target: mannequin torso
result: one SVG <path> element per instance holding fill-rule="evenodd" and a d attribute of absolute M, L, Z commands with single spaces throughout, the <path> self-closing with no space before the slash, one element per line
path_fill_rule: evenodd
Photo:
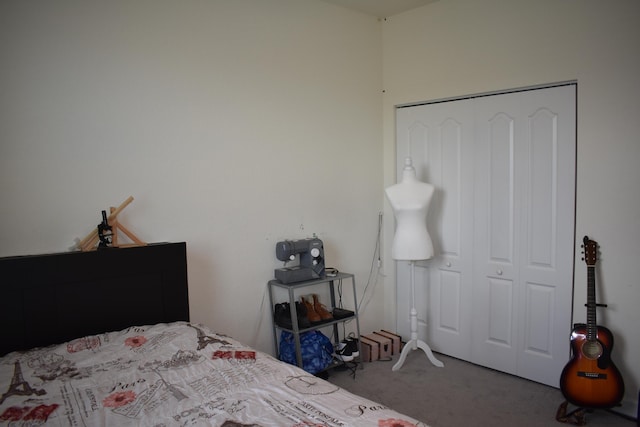
<path fill-rule="evenodd" d="M 392 258 L 398 260 L 424 260 L 432 258 L 434 254 L 433 245 L 426 226 L 426 219 L 429 206 L 434 190 L 432 185 L 419 181 L 409 159 L 406 160 L 401 182 L 386 189 L 386 195 L 393 209 L 396 218 L 397 226 L 392 246 Z"/>

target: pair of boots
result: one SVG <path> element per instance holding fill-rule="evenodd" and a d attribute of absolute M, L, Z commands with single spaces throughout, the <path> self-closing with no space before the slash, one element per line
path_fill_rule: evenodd
<path fill-rule="evenodd" d="M 313 303 L 306 300 L 304 296 L 300 297 L 302 304 L 306 307 L 307 317 L 311 324 L 315 324 L 319 323 L 333 319 L 333 315 L 328 311 L 324 305 L 319 302 L 318 295 L 314 294 L 312 295 Z"/>

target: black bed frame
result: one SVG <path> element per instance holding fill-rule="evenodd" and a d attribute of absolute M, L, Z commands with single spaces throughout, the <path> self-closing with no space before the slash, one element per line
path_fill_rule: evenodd
<path fill-rule="evenodd" d="M 111 248 L 87 252 L 72 252 L 53 254 L 0 258 L 0 356 L 15 350 L 21 350 L 61 343 L 79 337 L 124 329 L 131 326 L 189 320 L 186 243 L 162 243 L 144 246 L 123 248 Z"/>

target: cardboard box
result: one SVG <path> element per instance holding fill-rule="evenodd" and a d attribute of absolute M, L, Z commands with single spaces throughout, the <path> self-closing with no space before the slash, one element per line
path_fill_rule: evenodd
<path fill-rule="evenodd" d="M 391 339 L 378 334 L 373 333 L 363 336 L 367 339 L 378 343 L 379 354 L 378 357 L 379 360 L 387 360 L 391 359 L 391 350 L 392 344 Z"/>
<path fill-rule="evenodd" d="M 360 356 L 363 362 L 371 362 L 379 360 L 379 346 L 377 342 L 370 340 L 365 337 L 360 337 L 361 350 L 361 354 Z"/>
<path fill-rule="evenodd" d="M 394 355 L 399 354 L 402 348 L 401 337 L 401 336 L 385 330 L 381 330 L 373 333 L 381 335 L 389 339 L 391 339 L 392 344 L 391 349 L 391 354 Z"/>

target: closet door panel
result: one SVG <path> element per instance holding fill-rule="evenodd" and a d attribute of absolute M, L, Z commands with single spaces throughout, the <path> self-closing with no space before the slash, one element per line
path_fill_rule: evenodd
<path fill-rule="evenodd" d="M 560 374 L 569 356 L 565 335 L 558 332 L 571 330 L 571 315 L 573 280 L 575 197 L 575 158 L 576 154 L 575 133 L 575 85 L 533 91 L 522 99 L 522 114 L 524 119 L 526 159 L 527 187 L 523 189 L 522 222 L 520 233 L 524 237 L 521 244 L 522 260 L 519 271 L 520 279 L 526 289 L 519 303 L 523 308 L 517 371 L 520 376 L 557 387 Z"/>
<path fill-rule="evenodd" d="M 404 161 L 406 157 L 411 157 L 417 178 L 424 182 L 432 182 L 435 170 L 436 177 L 439 172 L 440 147 L 436 144 L 431 136 L 433 132 L 431 123 L 423 119 L 424 113 L 420 107 L 398 110 L 396 118 L 397 122 L 397 183 L 401 180 L 402 171 L 404 167 Z M 408 261 L 396 261 L 396 280 L 397 332 L 408 340 L 410 335 L 410 319 L 409 315 L 411 307 L 410 278 L 410 266 Z M 417 262 L 415 270 L 415 307 L 417 311 L 417 319 L 418 337 L 423 340 L 427 333 L 427 317 L 429 313 L 429 272 L 423 263 Z M 431 202 L 432 207 L 436 202 L 437 196 L 435 193 Z"/>
<path fill-rule="evenodd" d="M 513 344 L 512 330 L 513 304 L 513 282 L 509 280 L 491 278 L 487 281 L 489 293 L 489 303 L 487 312 L 488 324 L 486 340 L 495 345 L 511 348 Z"/>
<path fill-rule="evenodd" d="M 472 227 L 472 218 L 469 213 L 473 206 L 472 191 L 473 176 L 472 115 L 471 102 L 461 103 L 456 102 L 426 105 L 397 109 L 397 173 L 401 173 L 405 157 L 412 157 L 419 179 L 434 185 L 435 189 L 428 213 L 427 224 L 434 246 L 436 256 L 429 260 L 416 262 L 416 272 L 424 271 L 426 275 L 423 282 L 416 281 L 416 307 L 418 314 L 418 337 L 436 351 L 447 348 L 447 354 L 468 360 L 470 348 L 471 317 Z M 410 283 L 409 270 L 405 262 L 398 262 L 396 271 L 398 307 L 397 318 L 398 332 L 405 337 L 409 337 Z"/>
<path fill-rule="evenodd" d="M 438 189 L 436 203 L 432 211 L 436 223 L 428 224 L 432 233 L 436 233 L 436 257 L 429 261 L 431 282 L 429 310 L 431 314 L 426 342 L 437 352 L 447 347 L 450 355 L 464 359 L 469 359 L 471 342 L 471 314 L 472 246 L 473 222 L 468 213 L 473 207 L 473 130 L 470 124 L 473 117 L 473 103 L 469 101 L 460 101 L 453 103 L 434 104 L 430 116 L 434 118 L 434 133 L 432 137 L 440 148 L 441 156 L 438 169 L 439 175 L 434 177 Z"/>
<path fill-rule="evenodd" d="M 461 303 L 462 297 L 461 290 L 462 286 L 461 279 L 461 275 L 459 272 L 443 270 L 437 270 L 440 277 L 438 291 L 433 293 L 439 296 L 437 303 L 441 307 L 448 307 L 448 310 L 439 310 L 438 318 L 433 320 L 441 331 L 447 331 L 456 335 L 459 335 L 461 331 Z"/>
<path fill-rule="evenodd" d="M 523 334 L 524 345 L 523 346 L 524 352 L 530 353 L 544 357 L 552 357 L 553 343 L 553 325 L 555 301 L 555 292 L 553 288 L 544 284 L 527 282 L 526 285 L 526 301 L 525 314 L 526 318 L 524 323 L 525 327 Z"/>
<path fill-rule="evenodd" d="M 486 174 L 488 182 L 487 202 L 488 206 L 487 214 L 488 218 L 488 253 L 490 261 L 512 264 L 513 260 L 513 234 L 514 230 L 513 219 L 513 186 L 514 119 L 506 114 L 500 113 L 489 120 L 487 124 L 487 130 L 489 134 L 487 139 L 488 159 Z"/>
<path fill-rule="evenodd" d="M 459 258 L 461 254 L 462 225 L 461 220 L 463 214 L 461 207 L 463 190 L 461 176 L 463 172 L 460 167 L 463 143 L 461 139 L 462 133 L 462 124 L 450 117 L 436 125 L 434 137 L 441 149 L 440 176 L 439 182 L 440 186 L 438 201 L 442 213 L 440 217 L 442 222 L 442 237 L 439 242 L 441 247 L 441 253 L 446 256 Z"/>
<path fill-rule="evenodd" d="M 477 321 L 473 325 L 472 362 L 506 372 L 515 373 L 516 366 L 518 319 L 517 301 L 520 290 L 518 284 L 517 270 L 518 258 L 516 229 L 518 219 L 516 205 L 516 154 L 519 128 L 517 124 L 519 113 L 518 93 L 475 100 L 475 111 L 476 183 L 475 187 L 474 268 L 473 298 L 474 302 L 474 317 Z"/>
<path fill-rule="evenodd" d="M 551 268 L 555 258 L 555 251 L 557 239 L 556 230 L 556 221 L 558 213 L 556 185 L 558 181 L 557 174 L 557 116 L 546 108 L 541 108 L 533 113 L 528 119 L 528 151 L 529 189 L 528 211 L 529 223 L 527 234 L 528 247 L 527 251 L 528 265 L 537 265 Z"/>

